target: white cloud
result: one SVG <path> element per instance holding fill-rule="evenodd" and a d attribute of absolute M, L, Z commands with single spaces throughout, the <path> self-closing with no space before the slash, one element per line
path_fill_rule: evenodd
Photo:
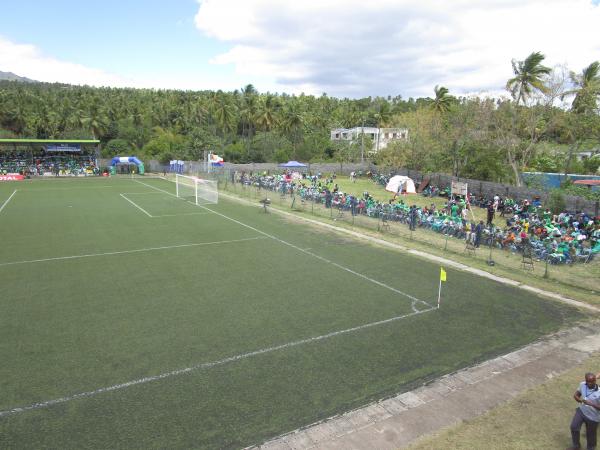
<path fill-rule="evenodd" d="M 95 86 L 131 86 L 135 84 L 133 81 L 98 69 L 87 67 L 83 65 L 61 60 L 44 54 L 36 47 L 32 45 L 15 43 L 0 36 L 0 71 L 7 71 L 39 81 L 52 82 L 59 82 L 73 84 L 85 84 Z"/>
<path fill-rule="evenodd" d="M 244 84 L 233 75 L 218 73 L 187 73 L 179 71 L 175 68 L 172 72 L 155 74 L 149 71 L 140 77 L 124 77 L 116 73 L 111 73 L 100 69 L 92 68 L 46 55 L 38 47 L 28 44 L 16 43 L 0 36 L 0 71 L 9 72 L 38 81 L 49 82 L 57 82 L 78 85 L 165 89 L 188 89 L 192 90 L 205 89 L 232 91 L 239 88 Z"/>
<path fill-rule="evenodd" d="M 579 71 L 594 60 L 600 59 L 600 41 L 597 30 L 600 23 L 600 7 L 587 0 L 403 0 L 304 0 L 300 2 L 282 2 L 278 0 L 199 0 L 199 9 L 195 19 L 196 26 L 207 35 L 230 44 L 232 49 L 211 60 L 216 64 L 232 64 L 240 79 L 271 78 L 278 90 L 288 92 L 327 93 L 331 95 L 344 96 L 392 95 L 415 96 L 432 95 L 434 85 L 445 85 L 455 94 L 486 91 L 499 92 L 511 75 L 511 58 L 523 59 L 533 51 L 540 51 L 546 55 L 545 65 L 566 64 L 573 70 Z"/>

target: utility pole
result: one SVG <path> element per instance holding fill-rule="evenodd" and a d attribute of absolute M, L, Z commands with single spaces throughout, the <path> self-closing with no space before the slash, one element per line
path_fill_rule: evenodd
<path fill-rule="evenodd" d="M 361 164 L 365 163 L 364 162 L 364 120 L 365 122 L 364 115 L 363 116 L 362 120 L 361 135 Z"/>

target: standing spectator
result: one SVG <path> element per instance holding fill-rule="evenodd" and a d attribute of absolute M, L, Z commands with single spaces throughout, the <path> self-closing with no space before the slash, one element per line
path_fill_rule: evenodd
<path fill-rule="evenodd" d="M 466 242 L 470 243 L 470 244 L 474 245 L 475 241 L 475 232 L 476 226 L 474 222 L 470 222 L 465 225 L 466 238 Z"/>
<path fill-rule="evenodd" d="M 327 188 L 325 191 L 325 207 L 330 209 L 332 200 L 332 195 L 330 191 Z"/>
<path fill-rule="evenodd" d="M 412 232 L 416 229 L 417 209 L 416 205 L 412 205 L 409 210 L 409 227 Z"/>
<path fill-rule="evenodd" d="M 467 223 L 468 217 L 468 210 L 466 207 L 461 210 L 461 216 L 463 223 L 463 225 Z"/>
<path fill-rule="evenodd" d="M 457 202 L 452 202 L 450 209 L 452 218 L 453 217 L 457 217 L 458 216 L 459 206 L 455 203 Z"/>
<path fill-rule="evenodd" d="M 569 450 L 581 449 L 580 438 L 580 431 L 584 422 L 586 426 L 587 449 L 591 450 L 596 448 L 597 429 L 600 418 L 600 391 L 596 381 L 596 376 L 592 373 L 585 373 L 585 381 L 581 382 L 573 397 L 577 402 L 581 404 L 576 410 L 570 426 L 573 445 Z"/>
<path fill-rule="evenodd" d="M 489 226 L 491 226 L 493 222 L 495 212 L 495 208 L 493 203 L 489 202 L 487 208 L 487 221 L 486 225 Z"/>
<path fill-rule="evenodd" d="M 475 236 L 474 247 L 479 248 L 481 241 L 481 237 L 483 232 L 484 226 L 483 221 L 480 220 L 479 224 L 476 225 L 475 230 Z"/>
<path fill-rule="evenodd" d="M 358 205 L 357 198 L 354 196 L 350 196 L 350 201 L 351 213 L 353 216 L 357 215 L 357 203 Z"/>

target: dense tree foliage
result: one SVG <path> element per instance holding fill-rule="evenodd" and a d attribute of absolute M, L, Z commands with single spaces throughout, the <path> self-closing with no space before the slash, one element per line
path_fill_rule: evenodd
<path fill-rule="evenodd" d="M 600 164 L 598 157 L 582 162 L 576 158 L 577 152 L 600 147 L 600 119 L 598 105 L 600 90 L 599 63 L 594 61 L 579 74 L 572 72 L 561 77 L 559 72 L 542 65 L 544 55 L 535 51 L 523 61 L 513 61 L 514 77 L 507 81 L 507 90 L 512 96 L 498 99 L 476 97 L 462 98 L 453 97 L 445 86 L 435 86 L 432 98 L 404 100 L 400 97 L 347 99 L 319 96 L 260 93 L 251 84 L 232 92 L 98 88 L 42 83 L 0 82 L 0 137 L 55 138 L 99 138 L 103 143 L 103 157 L 130 152 L 142 157 L 165 161 L 173 158 L 201 160 L 206 150 L 222 154 L 229 162 L 279 162 L 291 159 L 307 161 L 360 161 L 362 152 L 376 163 L 387 166 L 451 173 L 456 176 L 521 183 L 521 173 L 526 170 L 594 173 Z M 368 155 L 373 143 L 368 139 L 359 139 L 360 143 L 334 142 L 329 139 L 331 128 L 356 126 L 401 127 L 409 129 L 409 140 L 393 143 L 375 155 Z M 571 100 L 566 106 L 558 104 L 561 99 Z"/>

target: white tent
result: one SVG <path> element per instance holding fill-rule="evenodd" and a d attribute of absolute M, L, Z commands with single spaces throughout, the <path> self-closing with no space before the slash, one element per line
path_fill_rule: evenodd
<path fill-rule="evenodd" d="M 416 193 L 414 182 L 412 179 L 406 176 L 396 175 L 391 178 L 386 186 L 386 191 L 392 192 L 396 194 L 400 194 L 405 191 L 407 193 Z"/>

